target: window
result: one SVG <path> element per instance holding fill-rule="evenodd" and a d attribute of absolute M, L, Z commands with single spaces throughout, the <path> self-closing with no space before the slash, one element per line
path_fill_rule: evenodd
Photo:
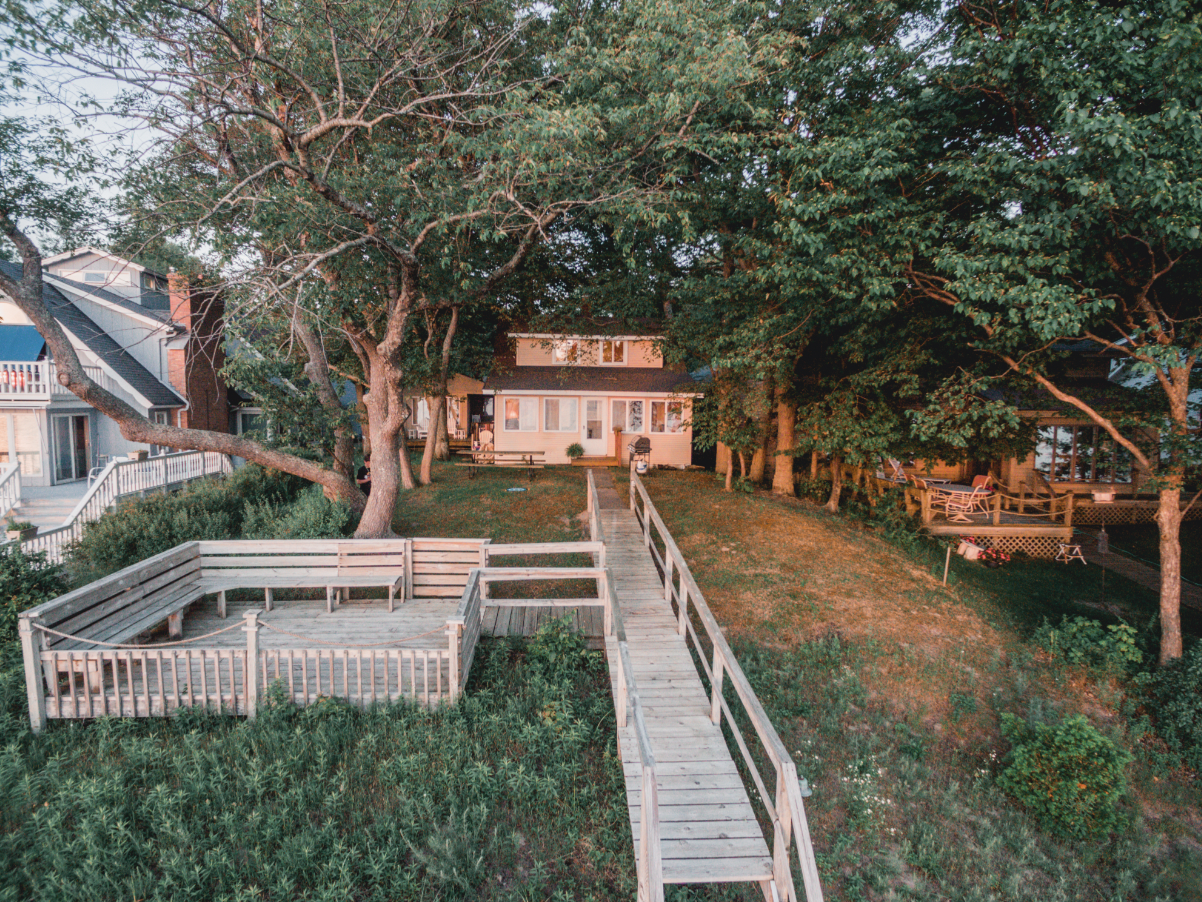
<path fill-rule="evenodd" d="M 553 342 L 553 360 L 557 363 L 576 363 L 579 361 L 581 352 L 580 342 L 574 339 L 557 341 Z"/>
<path fill-rule="evenodd" d="M 643 408 L 644 401 L 640 400 L 613 400 L 612 405 L 612 426 L 621 426 L 624 432 L 638 433 L 642 432 L 644 423 Z"/>
<path fill-rule="evenodd" d="M 1122 446 L 1117 446 L 1105 431 L 1095 426 L 1048 426 L 1040 428 L 1035 455 L 1035 468 L 1055 482 L 1131 483 L 1132 479 L 1131 455 Z"/>
<path fill-rule="evenodd" d="M 681 401 L 651 401 L 651 433 L 679 433 L 683 431 L 683 405 Z"/>
<path fill-rule="evenodd" d="M 551 432 L 575 432 L 578 428 L 577 422 L 578 402 L 576 398 L 546 398 L 544 402 L 544 431 Z"/>
<path fill-rule="evenodd" d="M 108 277 L 108 273 L 100 272 L 86 271 L 84 274 L 84 282 L 91 283 L 101 284 L 105 283 Z"/>
<path fill-rule="evenodd" d="M 601 343 L 601 363 L 604 365 L 625 365 L 625 342 L 621 340 L 603 340 Z"/>
<path fill-rule="evenodd" d="M 505 398 L 504 403 L 504 429 L 508 432 L 513 431 L 532 432 L 537 430 L 537 398 Z"/>

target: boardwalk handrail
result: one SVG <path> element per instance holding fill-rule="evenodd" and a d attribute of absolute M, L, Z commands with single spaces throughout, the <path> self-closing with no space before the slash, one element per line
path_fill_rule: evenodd
<path fill-rule="evenodd" d="M 20 544 L 24 553 L 45 552 L 50 562 L 61 563 L 66 546 L 81 539 L 86 524 L 97 519 L 121 497 L 160 488 L 188 480 L 232 471 L 232 464 L 228 455 L 216 452 L 184 451 L 151 457 L 144 460 L 113 460 L 107 465 L 60 527 L 44 531 Z"/>
<path fill-rule="evenodd" d="M 773 827 L 773 879 L 791 902 L 796 902 L 797 896 L 789 862 L 791 846 L 795 847 L 807 902 L 821 902 L 823 896 L 803 802 L 809 787 L 799 780 L 795 764 L 749 683 L 672 537 L 634 470 L 630 472 L 630 506 L 643 530 L 644 541 L 663 578 L 665 598 L 676 603 L 679 634 L 692 642 L 711 687 L 711 720 L 721 726 L 723 712 Z M 723 693 L 723 677 L 727 677 L 759 739 L 761 747 L 776 772 L 775 794 L 770 794 L 740 728 Z M 689 599 L 712 647 L 712 664 L 706 661 L 706 653 L 689 613 Z M 657 532 L 666 552 L 662 556 L 651 538 L 652 526 Z M 673 581 L 673 568 L 678 575 L 677 585 Z"/>
<path fill-rule="evenodd" d="M 21 484 L 20 461 L 15 461 L 0 472 L 0 518 L 8 516 L 10 512 L 19 506 L 21 499 Z"/>
<path fill-rule="evenodd" d="M 611 570 L 605 567 L 604 589 L 606 600 L 606 635 L 614 637 L 618 649 L 617 664 L 617 691 L 615 709 L 619 728 L 627 728 L 628 721 L 627 706 L 630 710 L 629 718 L 633 720 L 642 779 L 640 815 L 640 834 L 637 868 L 639 902 L 664 902 L 664 889 L 660 837 L 657 768 L 646 724 L 642 702 L 634 676 L 625 630 Z M 587 473 L 590 537 L 604 546 L 595 481 L 591 469 Z"/>

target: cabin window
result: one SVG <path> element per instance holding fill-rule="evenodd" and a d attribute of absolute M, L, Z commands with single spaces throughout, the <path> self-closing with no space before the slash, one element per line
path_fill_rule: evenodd
<path fill-rule="evenodd" d="M 642 400 L 613 400 L 612 405 L 612 423 L 614 427 L 621 426 L 624 432 L 637 433 L 642 432 L 644 423 L 644 409 Z"/>
<path fill-rule="evenodd" d="M 532 432 L 537 431 L 537 398 L 505 398 L 504 403 L 504 427 L 506 432 Z"/>
<path fill-rule="evenodd" d="M 625 340 L 602 340 L 601 345 L 601 365 L 625 365 Z"/>
<path fill-rule="evenodd" d="M 681 401 L 651 401 L 651 433 L 679 433 L 683 431 L 683 406 Z"/>
<path fill-rule="evenodd" d="M 577 432 L 578 399 L 574 398 L 545 398 L 544 403 L 544 431 L 551 432 Z"/>
<path fill-rule="evenodd" d="M 1127 483 L 1132 482 L 1132 462 L 1130 453 L 1119 445 L 1103 430 L 1094 426 L 1047 426 L 1040 429 L 1035 455 L 1035 468 L 1052 482 Z"/>
<path fill-rule="evenodd" d="M 553 358 L 556 363 L 562 363 L 573 364 L 579 361 L 581 354 L 581 350 L 580 341 L 573 339 L 568 340 L 558 340 L 553 343 Z"/>

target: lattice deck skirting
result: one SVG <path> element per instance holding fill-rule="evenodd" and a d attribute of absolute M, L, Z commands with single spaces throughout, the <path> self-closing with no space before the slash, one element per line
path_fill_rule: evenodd
<path fill-rule="evenodd" d="M 977 544 L 996 549 L 1009 553 L 1022 552 L 1032 557 L 1050 559 L 1055 557 L 1062 542 L 1071 541 L 1068 537 L 1052 535 L 1016 535 L 994 536 L 976 535 Z"/>
<path fill-rule="evenodd" d="M 1155 522 L 1156 502 L 1150 501 L 1128 502 L 1118 501 L 1113 504 L 1095 504 L 1088 502 L 1078 502 L 1073 512 L 1073 522 L 1077 525 L 1089 526 L 1129 524 L 1143 524 Z M 1190 520 L 1202 519 L 1202 504 L 1196 504 L 1185 514 L 1185 519 Z"/>

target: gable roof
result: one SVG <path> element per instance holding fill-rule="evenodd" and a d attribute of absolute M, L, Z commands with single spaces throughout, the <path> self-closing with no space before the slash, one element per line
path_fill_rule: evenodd
<path fill-rule="evenodd" d="M 43 265 L 48 264 L 52 265 L 90 254 L 118 262 L 137 272 L 147 272 L 161 277 L 163 274 L 142 265 L 135 261 L 120 257 L 110 252 L 90 246 L 85 246 L 43 258 Z"/>
<path fill-rule="evenodd" d="M 694 392 L 696 388 L 689 374 L 669 369 L 602 366 L 558 366 L 523 366 L 501 373 L 490 375 L 484 384 L 484 391 L 531 391 L 564 392 L 568 391 L 601 392 L 620 394 Z"/>
<path fill-rule="evenodd" d="M 116 375 L 153 407 L 178 407 L 185 403 L 177 393 L 158 379 L 76 306 L 53 284 L 43 277 L 43 299 L 54 316 L 64 329 L 85 345 Z M 0 261 L 0 268 L 13 280 L 20 281 L 23 265 Z"/>
<path fill-rule="evenodd" d="M 103 304 L 113 305 L 131 313 L 149 318 L 159 323 L 166 324 L 172 323 L 169 297 L 159 292 L 141 290 L 142 304 L 109 289 L 78 282 L 50 273 L 44 273 L 44 280 L 69 294 L 76 294 Z"/>

